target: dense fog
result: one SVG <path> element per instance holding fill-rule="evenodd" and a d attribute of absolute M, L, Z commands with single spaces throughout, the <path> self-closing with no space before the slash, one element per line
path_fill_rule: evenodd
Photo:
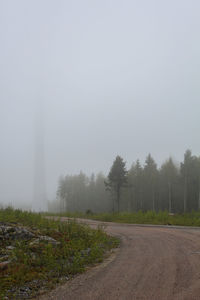
<path fill-rule="evenodd" d="M 192 149 L 192 156 L 199 157 L 200 153 L 199 131 L 200 91 L 199 85 L 200 75 L 200 42 L 199 37 L 200 20 L 199 16 L 200 4 L 199 0 L 141 1 L 79 1 L 27 0 L 13 1 L 1 0 L 0 5 L 0 135 L 1 140 L 0 153 L 0 205 L 10 205 L 37 210 L 46 210 L 48 201 L 58 200 L 58 190 L 61 178 L 74 178 L 82 173 L 87 179 L 87 186 L 91 181 L 91 173 L 95 174 L 100 189 L 96 191 L 95 200 L 103 197 L 106 210 L 112 210 L 112 203 L 106 200 L 109 195 L 101 184 L 107 177 L 115 157 L 119 154 L 126 163 L 127 170 L 131 169 L 132 163 L 139 159 L 143 168 L 147 154 L 151 153 L 159 170 L 167 158 L 172 158 L 180 176 L 181 168 L 180 163 L 184 161 L 184 154 L 187 149 Z M 123 209 L 135 209 L 134 202 L 127 201 Z M 180 184 L 177 199 L 183 199 L 184 190 Z M 168 209 L 167 200 L 163 200 L 163 207 Z M 178 209 L 183 210 L 182 204 L 178 205 Z M 103 210 L 92 206 L 92 210 Z M 86 204 L 82 210 L 89 209 Z M 199 206 L 195 201 L 194 208 Z"/>
<path fill-rule="evenodd" d="M 147 155 L 143 166 L 138 159 L 134 162 L 129 170 L 127 170 L 125 161 L 118 155 L 112 165 L 109 173 L 107 177 L 100 173 L 96 177 L 93 173 L 89 178 L 82 171 L 79 175 L 60 177 L 57 193 L 57 197 L 55 201 L 49 203 L 49 210 L 52 212 L 63 212 L 67 211 L 88 213 L 117 212 L 123 211 L 130 212 L 147 211 L 149 210 L 157 212 L 167 210 L 171 213 L 175 213 L 190 212 L 194 210 L 200 210 L 200 157 L 194 156 L 190 150 L 187 150 L 184 155 L 184 158 L 180 165 L 175 164 L 172 158 L 168 158 L 159 168 L 151 153 Z"/>

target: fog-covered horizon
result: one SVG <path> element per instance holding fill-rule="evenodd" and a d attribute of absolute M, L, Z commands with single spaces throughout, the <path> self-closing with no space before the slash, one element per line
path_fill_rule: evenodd
<path fill-rule="evenodd" d="M 142 164 L 149 152 L 160 166 L 170 155 L 177 162 L 182 161 L 185 150 L 190 148 L 195 156 L 200 154 L 199 130 L 200 94 L 199 82 L 200 78 L 200 46 L 199 33 L 200 23 L 199 14 L 200 4 L 198 0 L 144 1 L 71 1 L 31 0 L 9 1 L 3 0 L 0 4 L 0 133 L 1 140 L 0 155 L 0 203 L 12 204 L 22 202 L 32 203 L 33 198 L 36 142 L 35 133 L 36 103 L 44 104 L 43 120 L 44 124 L 44 147 L 47 199 L 54 199 L 56 192 L 59 175 L 79 173 L 81 170 L 87 174 L 103 172 L 106 176 L 116 155 L 122 156 L 129 168 L 134 161 L 139 158 Z"/>

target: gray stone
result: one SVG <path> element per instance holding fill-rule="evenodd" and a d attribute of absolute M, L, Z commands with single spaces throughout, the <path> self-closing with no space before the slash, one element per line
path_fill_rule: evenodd
<path fill-rule="evenodd" d="M 6 249 L 9 250 L 14 250 L 15 248 L 16 247 L 9 245 L 11 246 L 7 246 Z"/>
<path fill-rule="evenodd" d="M 28 230 L 24 227 L 18 226 L 19 227 L 7 225 L 3 224 L 4 225 L 0 225 L 0 240 L 10 239 L 11 240 L 29 240 L 36 236 L 30 231 Z"/>
<path fill-rule="evenodd" d="M 61 243 L 52 238 L 48 236 L 40 236 L 29 244 L 31 245 L 29 246 L 32 246 L 41 242 L 42 241 L 49 243 L 53 245 L 57 245 Z"/>

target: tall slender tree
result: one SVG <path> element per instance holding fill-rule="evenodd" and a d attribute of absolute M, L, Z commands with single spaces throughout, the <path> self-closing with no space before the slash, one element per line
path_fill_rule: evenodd
<path fill-rule="evenodd" d="M 160 174 L 163 179 L 164 182 L 167 187 L 168 193 L 168 209 L 171 214 L 172 211 L 172 198 L 173 186 L 176 183 L 178 174 L 178 170 L 173 161 L 171 157 L 161 166 Z"/>
<path fill-rule="evenodd" d="M 136 163 L 133 164 L 128 172 L 128 185 L 131 203 L 130 208 L 131 206 L 132 210 L 137 210 L 142 209 L 142 180 L 143 170 L 140 163 L 139 159 L 137 159 Z"/>
<path fill-rule="evenodd" d="M 195 185 L 197 185 L 198 176 L 197 172 L 196 163 L 197 160 L 195 156 L 193 156 L 191 150 L 186 150 L 186 151 L 184 155 L 184 161 L 181 165 L 181 173 L 183 185 L 183 208 L 184 212 L 193 208 L 194 202 L 196 202 L 194 198 L 196 198 L 194 192 L 195 194 Z"/>
<path fill-rule="evenodd" d="M 126 185 L 127 181 L 127 173 L 125 165 L 127 165 L 126 164 L 120 156 L 117 156 L 112 166 L 108 175 L 107 181 L 105 181 L 105 184 L 107 188 L 108 189 L 113 192 L 114 192 L 116 201 L 117 203 L 117 209 L 119 213 L 120 202 L 121 192 L 122 187 L 123 187 Z"/>
<path fill-rule="evenodd" d="M 154 160 L 151 155 L 150 153 L 145 160 L 144 173 L 144 177 L 146 188 L 146 208 L 149 209 L 155 210 L 156 196 L 157 181 L 158 177 L 158 173 L 157 166 Z M 148 201 L 152 201 L 151 202 L 150 208 L 149 205 Z"/>

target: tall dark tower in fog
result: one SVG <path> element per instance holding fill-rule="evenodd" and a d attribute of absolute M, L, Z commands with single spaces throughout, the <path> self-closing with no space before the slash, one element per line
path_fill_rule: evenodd
<path fill-rule="evenodd" d="M 35 104 L 36 107 L 35 112 L 35 137 L 34 170 L 34 190 L 32 208 L 35 211 L 46 211 L 47 209 L 46 189 L 45 174 L 45 167 L 44 134 L 44 101 L 42 100 L 37 100 Z"/>

